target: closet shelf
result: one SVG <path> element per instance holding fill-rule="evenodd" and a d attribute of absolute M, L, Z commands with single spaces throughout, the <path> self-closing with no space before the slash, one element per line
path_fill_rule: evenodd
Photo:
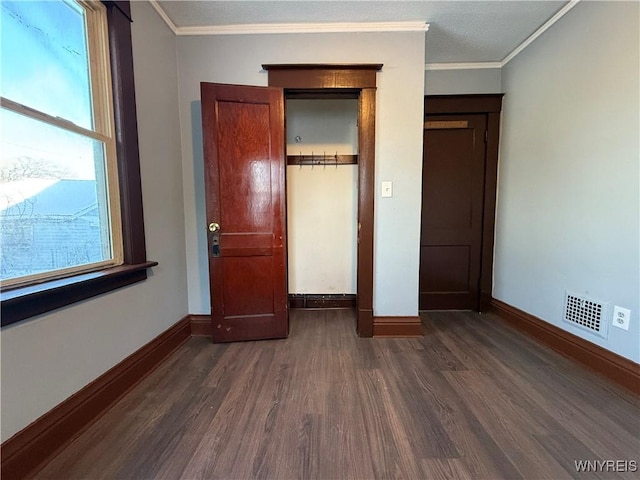
<path fill-rule="evenodd" d="M 309 155 L 287 155 L 287 165 L 310 165 L 333 166 L 354 164 L 358 164 L 358 155 L 349 155 L 335 154 L 331 155 L 319 154 L 313 154 Z"/>

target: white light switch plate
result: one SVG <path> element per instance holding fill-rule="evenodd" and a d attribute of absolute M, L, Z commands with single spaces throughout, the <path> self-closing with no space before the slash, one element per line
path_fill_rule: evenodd
<path fill-rule="evenodd" d="M 390 181 L 384 181 L 382 182 L 381 183 L 381 196 L 384 198 L 388 198 L 393 196 L 392 186 L 392 182 Z"/>
<path fill-rule="evenodd" d="M 613 312 L 613 318 L 612 325 L 627 331 L 629 330 L 630 320 L 630 316 L 631 310 L 617 306 L 615 306 Z"/>

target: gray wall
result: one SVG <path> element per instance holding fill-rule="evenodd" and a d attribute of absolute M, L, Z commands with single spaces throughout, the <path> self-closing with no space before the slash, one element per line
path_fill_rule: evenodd
<path fill-rule="evenodd" d="M 148 258 L 159 262 L 159 266 L 153 268 L 147 281 L 2 329 L 2 442 L 13 435 L 167 329 L 187 313 L 184 230 L 182 194 L 175 38 L 147 2 L 132 2 L 134 55 L 142 181 Z"/>
<path fill-rule="evenodd" d="M 429 70 L 425 71 L 425 95 L 462 94 L 476 94 L 501 93 L 501 68 L 493 68 L 491 69 L 467 69 L 445 70 Z"/>
<path fill-rule="evenodd" d="M 503 68 L 502 86 L 505 91 L 501 148 L 494 277 L 494 297 L 635 361 L 640 361 L 639 274 L 639 66 L 638 3 L 606 2 L 582 2 Z M 631 309 L 631 329 L 627 332 L 610 326 L 608 341 L 562 322 L 565 289 Z"/>
<path fill-rule="evenodd" d="M 240 35 L 178 38 L 178 60 L 182 138 L 185 218 L 190 313 L 210 313 L 210 303 L 207 253 L 200 98 L 200 81 L 261 86 L 267 84 L 267 73 L 260 70 L 262 63 L 384 63 L 383 69 L 378 75 L 376 141 L 376 183 L 374 239 L 374 315 L 409 316 L 418 314 L 418 280 L 421 189 L 423 102 L 424 86 L 424 32 L 397 33 Z M 394 181 L 394 198 L 380 198 L 380 181 Z"/>

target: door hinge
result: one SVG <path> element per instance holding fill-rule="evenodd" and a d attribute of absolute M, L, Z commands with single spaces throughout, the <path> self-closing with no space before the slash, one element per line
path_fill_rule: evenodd
<path fill-rule="evenodd" d="M 485 130 L 484 135 L 484 139 L 485 143 L 488 143 L 488 130 Z"/>

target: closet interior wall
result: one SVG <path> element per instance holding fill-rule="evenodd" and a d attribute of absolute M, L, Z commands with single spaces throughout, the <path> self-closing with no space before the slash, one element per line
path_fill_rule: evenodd
<path fill-rule="evenodd" d="M 357 291 L 357 241 L 358 167 L 357 163 L 358 143 L 358 98 L 313 99 L 286 98 L 287 184 L 288 261 L 288 286 L 290 295 L 304 294 L 311 295 L 355 295 Z"/>

